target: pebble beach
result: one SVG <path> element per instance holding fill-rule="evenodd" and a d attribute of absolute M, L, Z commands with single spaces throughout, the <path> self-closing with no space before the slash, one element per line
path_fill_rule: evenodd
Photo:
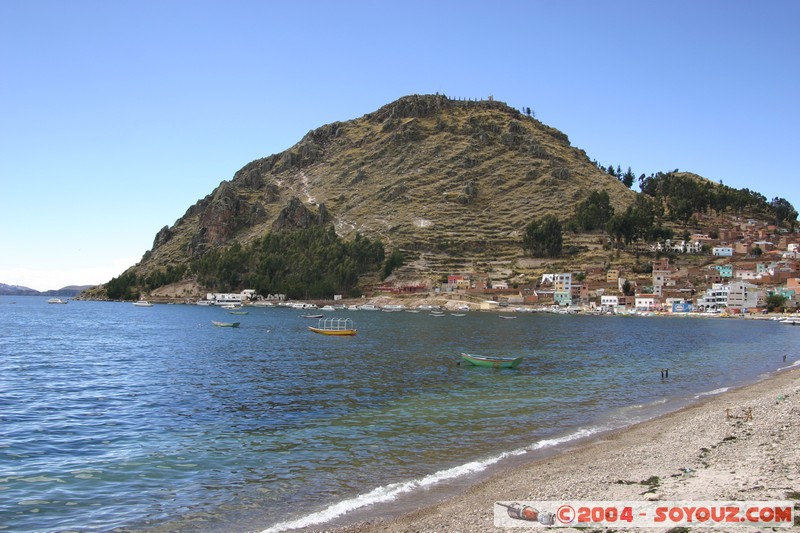
<path fill-rule="evenodd" d="M 606 501 L 712 501 L 723 500 L 744 501 L 791 500 L 795 502 L 795 526 L 799 526 L 800 488 L 800 368 L 796 365 L 753 384 L 712 396 L 675 412 L 599 437 L 524 466 L 501 472 L 448 500 L 395 518 L 371 520 L 336 530 L 341 533 L 392 532 L 481 532 L 510 530 L 495 527 L 493 510 L 495 501 L 542 501 L 575 500 Z M 756 528 L 740 526 L 733 529 L 752 532 Z M 701 531 L 730 531 L 704 526 Z M 579 531 L 561 527 L 556 531 Z"/>

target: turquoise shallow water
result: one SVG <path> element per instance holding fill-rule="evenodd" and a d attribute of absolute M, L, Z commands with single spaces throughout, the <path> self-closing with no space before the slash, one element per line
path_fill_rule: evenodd
<path fill-rule="evenodd" d="M 137 308 L 128 303 L 78 302 L 55 306 L 38 297 L 1 297 L 0 302 L 0 531 L 98 530 L 246 531 L 317 525 L 373 502 L 380 502 L 488 467 L 504 452 L 522 454 L 600 430 L 619 427 L 730 387 L 753 381 L 798 359 L 800 330 L 768 321 L 595 317 L 519 313 L 516 320 L 500 320 L 497 314 L 481 313 L 433 318 L 424 313 L 339 312 L 328 315 L 352 317 L 360 333 L 352 338 L 323 337 L 305 329 L 316 323 L 287 308 L 250 309 L 250 315 L 227 315 L 223 309 L 176 305 Z M 460 352 L 526 356 L 519 370 L 482 369 L 458 364 Z M 241 321 L 241 328 L 216 328 L 211 320 Z M 660 368 L 670 368 L 669 379 L 661 380 Z"/>

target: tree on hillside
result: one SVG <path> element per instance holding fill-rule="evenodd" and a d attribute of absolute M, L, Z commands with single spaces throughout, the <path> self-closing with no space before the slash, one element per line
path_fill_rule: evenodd
<path fill-rule="evenodd" d="M 622 291 L 623 295 L 628 296 L 633 296 L 635 293 L 634 287 L 632 285 L 629 280 L 625 280 L 625 281 L 622 286 Z"/>
<path fill-rule="evenodd" d="M 585 231 L 592 231 L 596 229 L 605 229 L 607 223 L 614 214 L 614 209 L 610 202 L 609 194 L 605 191 L 592 191 L 588 197 L 576 207 L 575 221 L 578 226 Z"/>
<path fill-rule="evenodd" d="M 563 232 L 562 225 L 554 215 L 549 215 L 538 221 L 532 221 L 526 226 L 523 238 L 523 248 L 530 252 L 533 257 L 556 257 L 560 255 L 563 247 Z"/>
<path fill-rule="evenodd" d="M 797 222 L 798 213 L 792 205 L 792 204 L 783 198 L 776 197 L 771 201 L 770 205 L 773 211 L 775 219 L 777 225 L 781 225 L 785 222 L 789 224 L 792 231 L 793 231 Z"/>
<path fill-rule="evenodd" d="M 635 176 L 631 169 L 629 165 L 626 172 L 621 176 L 620 180 L 626 187 L 631 188 L 635 180 Z"/>
<path fill-rule="evenodd" d="M 767 297 L 766 301 L 767 311 L 770 312 L 783 312 L 786 301 L 786 298 L 779 294 L 772 294 Z"/>

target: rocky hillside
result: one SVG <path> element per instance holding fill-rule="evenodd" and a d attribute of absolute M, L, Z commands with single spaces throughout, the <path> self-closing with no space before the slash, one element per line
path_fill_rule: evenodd
<path fill-rule="evenodd" d="M 358 119 L 328 124 L 310 132 L 291 149 L 249 163 L 188 210 L 172 227 L 164 227 L 155 237 L 154 246 L 133 269 L 138 275 L 185 263 L 211 249 L 237 241 L 246 242 L 267 232 L 325 222 L 333 223 L 339 236 L 351 238 L 358 232 L 367 237 L 381 239 L 387 247 L 403 249 L 411 259 L 428 259 L 414 264 L 421 270 L 444 270 L 441 260 L 460 263 L 521 256 L 521 231 L 530 220 L 553 213 L 563 220 L 573 215 L 575 205 L 595 190 L 607 191 L 614 207 L 620 211 L 634 200 L 636 194 L 593 164 L 582 150 L 571 146 L 566 135 L 496 100 L 462 101 L 439 95 L 406 96 Z"/>

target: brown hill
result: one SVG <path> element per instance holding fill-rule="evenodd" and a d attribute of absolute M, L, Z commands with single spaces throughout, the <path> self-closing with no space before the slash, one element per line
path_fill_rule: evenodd
<path fill-rule="evenodd" d="M 496 100 L 464 101 L 437 95 L 413 95 L 402 98 L 360 118 L 326 125 L 308 133 L 300 142 L 284 152 L 251 162 L 189 209 L 172 227 L 164 227 L 156 236 L 153 247 L 133 269 L 139 275 L 185 263 L 210 249 L 248 240 L 287 227 L 300 227 L 323 220 L 332 222 L 340 236 L 351 239 L 357 232 L 405 251 L 420 275 L 441 273 L 456 266 L 497 259 L 509 260 L 522 256 L 521 235 L 526 223 L 552 213 L 564 221 L 572 215 L 576 205 L 594 190 L 606 190 L 618 212 L 633 201 L 636 194 L 593 164 L 582 150 L 571 146 L 566 135 Z"/>

